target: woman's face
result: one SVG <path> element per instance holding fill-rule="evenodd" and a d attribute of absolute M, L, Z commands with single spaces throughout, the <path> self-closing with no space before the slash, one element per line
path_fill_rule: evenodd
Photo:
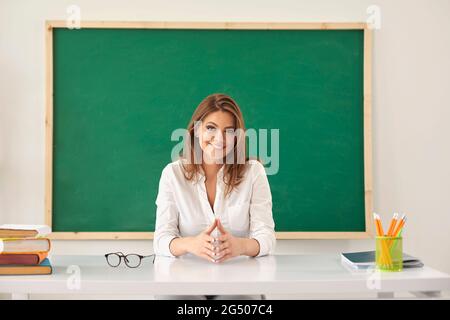
<path fill-rule="evenodd" d="M 217 160 L 223 160 L 226 155 L 233 150 L 234 144 L 234 133 L 235 125 L 233 116 L 231 113 L 222 111 L 216 111 L 206 116 L 202 121 L 198 129 L 199 144 L 203 152 L 203 159 L 207 164 L 218 163 L 223 163 Z"/>

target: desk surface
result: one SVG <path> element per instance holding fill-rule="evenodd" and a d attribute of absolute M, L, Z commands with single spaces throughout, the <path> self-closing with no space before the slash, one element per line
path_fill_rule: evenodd
<path fill-rule="evenodd" d="M 407 269 L 401 272 L 391 273 L 378 272 L 373 270 L 351 270 L 341 264 L 340 255 L 278 255 L 255 258 L 239 257 L 227 261 L 221 264 L 215 264 L 190 255 L 178 258 L 157 257 L 152 265 L 153 256 L 146 259 L 138 269 L 131 269 L 124 266 L 113 268 L 108 266 L 104 256 L 86 256 L 62 255 L 50 257 L 53 267 L 53 275 L 25 276 L 0 276 L 0 293 L 78 293 L 101 294 L 109 293 L 132 294 L 284 294 L 306 293 L 389 292 L 410 291 L 414 292 L 450 290 L 450 275 L 438 271 L 428 267 L 417 269 Z"/>

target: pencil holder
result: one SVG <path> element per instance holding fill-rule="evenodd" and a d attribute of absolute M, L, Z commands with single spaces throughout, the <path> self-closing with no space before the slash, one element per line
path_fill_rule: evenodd
<path fill-rule="evenodd" d="M 385 271 L 402 271 L 403 267 L 403 254 L 402 237 L 376 236 L 376 266 L 378 270 Z"/>

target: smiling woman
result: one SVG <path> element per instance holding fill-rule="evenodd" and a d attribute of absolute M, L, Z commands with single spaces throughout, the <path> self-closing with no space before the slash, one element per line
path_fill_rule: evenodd
<path fill-rule="evenodd" d="M 188 161 L 184 167 L 186 179 L 191 180 L 199 173 L 201 169 L 208 169 L 221 166 L 225 159 L 226 176 L 226 195 L 242 181 L 243 175 L 247 167 L 247 159 L 245 159 L 245 127 L 242 113 L 236 102 L 229 96 L 222 94 L 214 94 L 205 98 L 195 110 L 187 129 L 190 138 L 185 140 L 185 147 L 183 151 L 183 157 Z"/>
<path fill-rule="evenodd" d="M 261 256 L 273 253 L 275 246 L 274 220 L 272 214 L 272 200 L 270 188 L 264 167 L 259 161 L 245 158 L 245 129 L 243 115 L 237 103 L 229 96 L 222 94 L 212 94 L 204 99 L 194 112 L 188 126 L 188 137 L 181 157 L 165 167 L 162 173 L 156 202 L 157 206 L 156 225 L 153 242 L 155 254 L 174 257 L 189 254 L 197 256 L 214 263 L 220 263 L 237 256 L 243 255 L 251 257 Z M 259 296 L 241 296 L 245 299 L 259 299 Z M 178 297 L 159 296 L 160 299 Z M 195 297 L 201 299 L 208 296 Z M 214 296 L 210 298 L 221 298 Z"/>

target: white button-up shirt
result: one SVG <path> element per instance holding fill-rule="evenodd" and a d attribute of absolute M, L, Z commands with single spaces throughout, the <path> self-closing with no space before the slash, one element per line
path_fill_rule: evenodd
<path fill-rule="evenodd" d="M 202 169 L 198 179 L 194 178 L 190 181 L 184 177 L 181 161 L 187 161 L 180 159 L 169 164 L 163 169 L 159 184 L 159 189 L 156 201 L 157 208 L 155 230 L 153 243 L 154 254 L 174 257 L 169 248 L 170 242 L 177 237 L 183 237 L 196 236 L 213 223 L 216 217 L 220 219 L 225 229 L 236 237 L 252 238 L 258 240 L 260 247 L 259 256 L 270 254 L 274 251 L 276 242 L 272 212 L 272 200 L 270 188 L 264 167 L 258 160 L 249 160 L 243 181 L 225 198 L 224 196 L 225 186 L 223 179 L 223 172 L 224 166 L 222 166 L 217 175 L 216 193 L 213 211 L 208 200 L 205 184 L 205 176 Z M 211 236 L 219 236 L 217 228 Z"/>

